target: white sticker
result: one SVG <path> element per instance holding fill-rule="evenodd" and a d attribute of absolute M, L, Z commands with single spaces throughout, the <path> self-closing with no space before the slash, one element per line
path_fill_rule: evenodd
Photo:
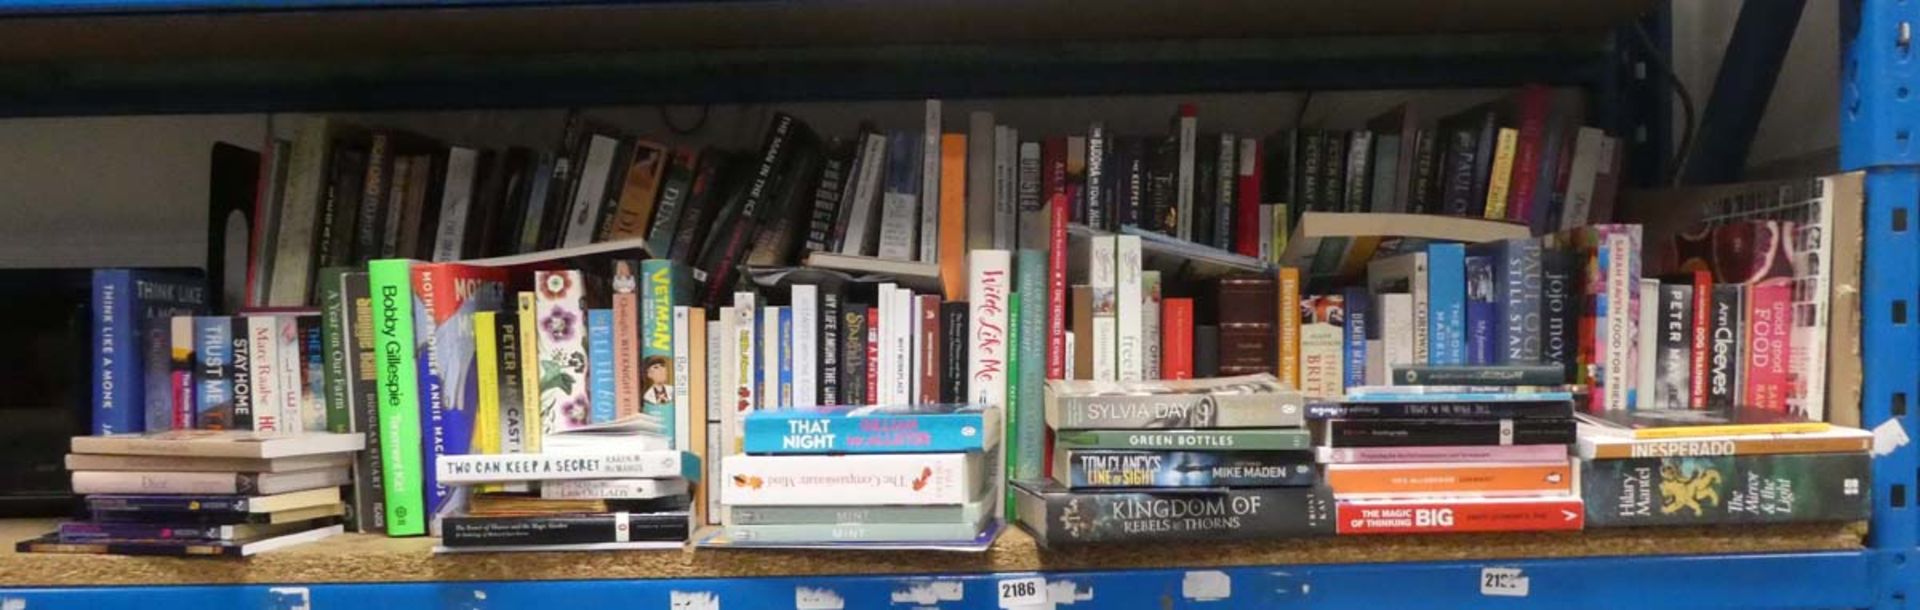
<path fill-rule="evenodd" d="M 0 610 L 26 610 L 27 606 L 27 601 L 22 598 L 5 598 L 0 600 Z"/>
<path fill-rule="evenodd" d="M 309 588 L 304 587 L 273 587 L 268 590 L 269 600 L 269 607 L 273 610 L 310 610 L 311 604 Z"/>
<path fill-rule="evenodd" d="M 614 515 L 614 525 L 616 542 L 630 542 L 630 518 L 628 513 L 624 512 L 616 512 Z"/>
<path fill-rule="evenodd" d="M 964 592 L 963 583 L 956 581 L 921 581 L 910 583 L 904 588 L 894 589 L 889 600 L 894 604 L 911 604 L 921 606 L 933 606 L 943 601 L 963 601 Z"/>
<path fill-rule="evenodd" d="M 1043 577 L 1035 576 L 1000 580 L 997 584 L 998 608 L 1021 608 L 1044 605 L 1048 602 L 1046 581 Z"/>
<path fill-rule="evenodd" d="M 720 610 L 720 602 L 715 593 L 700 591 L 692 592 L 670 591 L 669 610 Z"/>
<path fill-rule="evenodd" d="M 1068 580 L 1056 580 L 1048 583 L 1048 600 L 1056 605 L 1073 605 L 1078 602 L 1093 600 L 1093 591 L 1091 587 L 1082 588 L 1075 582 Z"/>
<path fill-rule="evenodd" d="M 795 610 L 844 610 L 846 605 L 843 599 L 833 590 L 821 588 L 795 587 Z"/>
<path fill-rule="evenodd" d="M 1182 596 L 1187 599 L 1197 601 L 1213 601 L 1226 599 L 1231 597 L 1231 579 L 1226 573 L 1219 571 L 1191 571 L 1184 574 L 1182 582 Z"/>
<path fill-rule="evenodd" d="M 1897 449 L 1907 444 L 1911 440 L 1897 419 L 1890 419 L 1873 428 L 1872 433 L 1873 438 L 1871 452 L 1875 457 L 1888 455 Z"/>
<path fill-rule="evenodd" d="M 1520 568 L 1499 568 L 1489 567 L 1483 569 L 1480 576 L 1480 591 L 1482 595 L 1491 596 L 1518 597 L 1527 597 L 1529 593 L 1529 579 Z"/>

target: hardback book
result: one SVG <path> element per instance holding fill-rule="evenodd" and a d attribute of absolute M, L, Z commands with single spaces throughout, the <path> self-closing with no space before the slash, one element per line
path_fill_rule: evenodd
<path fill-rule="evenodd" d="M 1316 435 L 1323 447 L 1388 447 L 1486 445 L 1565 445 L 1574 441 L 1575 426 L 1572 419 L 1531 419 L 1467 420 L 1423 418 L 1417 419 L 1317 420 Z"/>
<path fill-rule="evenodd" d="M 1403 534 L 1537 531 L 1580 531 L 1585 525 L 1585 507 L 1580 498 L 1568 496 L 1538 497 L 1450 498 L 1428 499 L 1343 499 L 1337 504 L 1338 534 Z"/>
<path fill-rule="evenodd" d="M 1089 278 L 1091 293 L 1091 327 L 1086 330 L 1091 336 L 1090 351 L 1092 379 L 1104 381 L 1119 381 L 1119 326 L 1117 318 L 1119 296 L 1118 287 L 1120 272 L 1118 268 L 1118 237 L 1101 235 L 1093 237 L 1089 250 Z"/>
<path fill-rule="evenodd" d="M 878 232 L 877 253 L 881 259 L 910 261 L 915 259 L 915 235 L 920 221 L 919 217 L 921 177 L 918 172 L 923 162 L 920 149 L 921 135 L 897 130 L 889 136 L 885 160 L 885 175 Z"/>
<path fill-rule="evenodd" d="M 953 453 L 837 455 L 790 455 L 776 456 L 736 455 L 723 458 L 723 502 L 728 505 L 904 505 L 959 504 L 973 499 L 993 462 L 981 452 Z"/>
<path fill-rule="evenodd" d="M 725 534 L 730 541 L 764 543 L 848 542 L 916 542 L 971 541 L 978 536 L 989 520 L 988 515 L 981 513 L 972 520 L 937 523 L 802 524 L 773 524 L 745 525 L 737 523 L 726 528 Z"/>
<path fill-rule="evenodd" d="M 292 457 L 350 453 L 365 448 L 363 435 L 310 432 L 296 435 L 284 434 L 266 434 L 249 431 L 179 430 L 139 434 L 96 436 L 76 436 L 71 439 L 70 450 L 73 454 L 85 454 L 206 458 L 234 458 L 263 460 Z"/>
<path fill-rule="evenodd" d="M 1420 495 L 1535 495 L 1568 494 L 1573 490 L 1573 463 L 1563 458 L 1556 463 L 1546 464 L 1536 463 L 1332 464 L 1326 465 L 1326 484 L 1338 498 L 1374 497 L 1378 498 Z"/>
<path fill-rule="evenodd" d="M 658 479 L 642 478 L 619 478 L 542 482 L 539 486 L 540 497 L 546 499 L 646 500 L 682 496 L 690 493 L 687 479 L 673 478 Z"/>
<path fill-rule="evenodd" d="M 1144 543 L 1291 538 L 1327 535 L 1334 533 L 1334 500 L 1324 488 L 1305 487 L 1160 491 L 1073 491 L 1048 482 L 1014 482 L 1010 490 L 1014 496 L 1018 518 L 1042 547 L 1057 548 L 1087 543 L 1118 542 Z M 1208 515 L 1234 515 L 1230 519 Z"/>
<path fill-rule="evenodd" d="M 1273 278 L 1260 276 L 1230 276 L 1218 280 L 1214 306 L 1219 335 L 1217 354 L 1220 374 L 1233 375 L 1268 373 L 1274 372 L 1276 362 L 1284 363 L 1285 345 L 1276 350 L 1275 343 L 1286 343 L 1286 318 L 1276 313 L 1289 311 L 1279 308 L 1275 294 L 1277 285 Z M 1283 383 L 1298 387 L 1283 378 Z"/>
<path fill-rule="evenodd" d="M 971 501 L 963 504 L 904 506 L 879 505 L 875 506 L 740 506 L 731 508 L 734 525 L 835 525 L 972 523 L 988 514 L 984 502 Z"/>
<path fill-rule="evenodd" d="M 474 516 L 457 516 L 446 519 L 442 544 L 451 547 L 481 547 L 537 545 L 561 545 L 647 541 L 673 541 L 686 539 L 690 527 L 689 516 L 683 511 L 662 513 L 634 514 L 624 512 L 592 514 L 482 517 Z"/>
<path fill-rule="evenodd" d="M 70 471 L 221 472 L 279 473 L 328 468 L 348 467 L 354 462 L 354 455 L 349 452 L 335 453 L 265 459 L 212 457 L 137 455 L 84 454 L 72 453 L 65 455 L 65 467 Z"/>
<path fill-rule="evenodd" d="M 232 319 L 224 316 L 194 316 L 194 334 L 197 338 L 197 345 L 194 351 L 200 358 L 193 371 L 195 407 L 194 421 L 199 428 L 214 430 L 241 429 L 234 418 L 234 404 L 231 371 L 233 348 Z"/>
<path fill-rule="evenodd" d="M 109 539 L 86 542 L 62 542 L 57 533 L 16 543 L 15 552 L 30 553 L 90 554 L 193 557 L 204 556 L 243 557 L 324 539 L 343 532 L 344 528 L 338 524 L 293 533 L 256 539 L 211 541 L 186 541 L 135 539 Z"/>
<path fill-rule="evenodd" d="M 999 440 L 1002 419 L 998 409 L 967 404 L 893 404 L 866 406 L 827 406 L 755 412 L 746 418 L 745 451 L 752 454 L 812 454 L 942 452 L 977 451 L 995 447 Z"/>
<path fill-rule="evenodd" d="M 323 487 L 337 487 L 351 482 L 346 468 L 328 468 L 313 470 L 279 473 L 181 472 L 173 471 L 145 472 L 115 471 L 76 471 L 72 473 L 73 491 L 79 494 L 213 494 L 270 495 L 301 491 Z"/>
<path fill-rule="evenodd" d="M 700 458 L 690 453 L 674 450 L 642 450 L 609 452 L 552 452 L 537 454 L 449 455 L 438 460 L 436 467 L 439 480 L 450 485 L 535 481 L 622 478 L 681 478 L 696 480 L 701 479 Z"/>
<path fill-rule="evenodd" d="M 942 138 L 944 125 L 941 100 L 929 99 L 925 102 L 922 138 L 920 149 L 922 154 L 920 171 L 921 181 L 919 192 L 921 200 L 916 260 L 924 263 L 937 264 L 939 260 L 939 243 L 936 237 L 940 232 L 940 199 L 942 195 Z"/>
<path fill-rule="evenodd" d="M 1534 445 L 1463 445 L 1352 447 L 1316 447 L 1317 460 L 1324 464 L 1467 463 L 1564 463 L 1568 453 L 1564 446 L 1548 444 Z"/>
<path fill-rule="evenodd" d="M 1867 453 L 1805 454 L 1646 458 L 1582 461 L 1579 492 L 1589 505 L 1588 524 L 1597 527 L 1851 521 L 1866 519 L 1871 507 L 1869 500 L 1871 459 Z"/>
<path fill-rule="evenodd" d="M 93 336 L 92 433 L 107 434 L 169 429 L 174 427 L 171 320 L 176 316 L 202 315 L 210 309 L 205 281 L 196 275 L 132 269 L 100 269 L 93 271 L 92 324 Z"/>
<path fill-rule="evenodd" d="M 1109 382 L 1053 379 L 1046 384 L 1045 399 L 1047 424 L 1058 430 L 1240 428 L 1298 427 L 1304 423 L 1301 395 L 1288 389 L 1269 374 L 1176 381 Z"/>
<path fill-rule="evenodd" d="M 1144 488 L 1312 486 L 1319 477 L 1312 456 L 1308 452 L 1211 450 L 1205 451 L 1111 449 L 1077 449 L 1055 448 L 1051 478 L 1070 488 Z"/>
<path fill-rule="evenodd" d="M 1080 449 L 1125 449 L 1183 451 L 1301 451 L 1312 449 L 1310 433 L 1303 429 L 1221 429 L 1217 430 L 1062 430 L 1055 434 L 1054 451 Z"/>
<path fill-rule="evenodd" d="M 1300 391 L 1310 397 L 1336 397 L 1344 394 L 1344 360 L 1342 354 L 1344 346 L 1344 297 L 1340 295 L 1318 295 L 1303 297 L 1300 304 L 1301 327 L 1299 337 L 1300 369 Z"/>
<path fill-rule="evenodd" d="M 1466 330 L 1467 286 L 1465 248 L 1457 244 L 1432 244 L 1427 247 L 1428 309 L 1428 363 L 1434 365 L 1462 365 L 1468 363 Z"/>

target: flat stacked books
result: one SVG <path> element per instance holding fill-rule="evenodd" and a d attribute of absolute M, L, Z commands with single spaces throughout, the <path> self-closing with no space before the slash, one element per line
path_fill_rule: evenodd
<path fill-rule="evenodd" d="M 1269 374 L 1195 380 L 1119 382 L 1053 380 L 1045 388 L 1046 424 L 1055 431 L 1050 478 L 1014 482 L 1017 517 L 1047 547 L 1095 542 L 1148 542 L 1223 539 L 1283 538 L 1333 533 L 1332 499 L 1319 484 L 1308 432 L 1302 428 L 1302 398 Z"/>
<path fill-rule="evenodd" d="M 1581 459 L 1580 492 L 1589 505 L 1588 523 L 1594 527 L 1815 522 L 1863 520 L 1870 514 L 1871 432 L 1807 420 L 1785 412 L 1750 408 L 1729 409 L 1657 409 L 1578 415 L 1578 453 Z"/>
<path fill-rule="evenodd" d="M 293 435 L 232 431 L 181 430 L 141 434 L 74 437 L 67 460 L 75 493 L 85 494 L 89 519 L 64 523 L 55 532 L 16 544 L 19 552 L 94 554 L 200 556 L 245 556 L 325 538 L 343 532 L 342 520 L 348 509 L 340 487 L 350 482 L 349 468 L 365 440 L 358 434 L 308 433 Z"/>
<path fill-rule="evenodd" d="M 995 512 L 1000 481 L 997 454 L 1003 424 L 999 408 L 959 404 L 923 404 L 919 405 L 827 406 L 755 411 L 744 417 L 744 454 L 724 457 L 721 499 L 725 507 L 720 546 L 775 546 L 829 543 L 846 546 L 930 544 L 960 545 L 991 538 L 998 530 Z"/>
<path fill-rule="evenodd" d="M 1458 379 L 1469 372 L 1486 384 L 1505 379 L 1509 385 L 1467 386 L 1385 386 L 1356 388 L 1340 400 L 1309 405 L 1308 416 L 1315 421 L 1318 459 L 1325 464 L 1325 479 L 1338 501 L 1338 526 L 1341 534 L 1580 530 L 1585 512 L 1567 450 L 1574 433 L 1574 394 L 1555 387 L 1534 388 L 1511 384 L 1537 381 L 1518 372 L 1526 367 L 1421 367 L 1396 370 L 1396 379 Z"/>

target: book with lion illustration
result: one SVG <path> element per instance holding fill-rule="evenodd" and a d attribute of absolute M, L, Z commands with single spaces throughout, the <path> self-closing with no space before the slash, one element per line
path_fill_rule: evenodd
<path fill-rule="evenodd" d="M 1871 462 L 1867 453 L 1806 454 L 1649 458 L 1588 461 L 1582 463 L 1581 490 L 1587 506 L 1588 527 L 1808 522 L 1862 520 L 1868 518 Z"/>

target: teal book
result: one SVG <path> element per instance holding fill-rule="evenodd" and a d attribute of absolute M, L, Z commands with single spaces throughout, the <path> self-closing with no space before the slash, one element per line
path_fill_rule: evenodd
<path fill-rule="evenodd" d="M 596 308 L 587 310 L 588 383 L 591 409 L 591 422 L 598 423 L 613 421 L 617 418 L 616 411 L 617 396 L 615 386 L 614 344 L 613 340 L 614 328 L 612 309 Z"/>
<path fill-rule="evenodd" d="M 1009 427 L 1016 429 L 1017 443 L 1009 447 L 1017 456 L 1009 461 L 1018 467 L 1011 473 L 1013 480 L 1030 480 L 1045 476 L 1045 434 L 1043 394 L 1045 380 L 1048 257 L 1044 252 L 1032 249 L 1023 249 L 1016 252 L 1015 291 L 1022 301 L 1010 317 L 1014 331 L 1010 339 L 1014 356 L 1009 377 L 1014 383 L 1008 394 L 1010 401 L 1017 401 L 1018 411 L 1009 411 Z"/>
<path fill-rule="evenodd" d="M 1007 480 L 1019 480 L 1019 474 L 1032 466 L 1024 463 L 1020 447 L 1025 438 L 1018 426 L 1010 425 L 1004 427 L 1007 436 L 1003 451 Z M 1020 377 L 1016 374 L 1005 374 L 1008 386 L 1005 397 L 1008 422 L 1018 422 L 1020 413 L 1038 407 L 1038 405 L 1026 405 L 1021 400 L 1019 383 Z M 1008 320 L 1016 322 L 1008 324 L 1007 346 L 1020 346 L 1022 330 L 1018 323 L 1022 310 L 1022 294 L 1017 292 L 1008 299 Z M 1007 371 L 1016 372 L 1020 370 L 1022 355 L 1018 349 L 1008 349 Z M 1009 496 L 1006 500 L 1006 512 L 1013 513 L 1013 499 Z"/>
<path fill-rule="evenodd" d="M 658 417 L 669 439 L 673 438 L 679 417 L 690 417 L 691 405 L 677 405 L 674 400 L 676 383 L 684 382 L 673 377 L 674 343 L 673 306 L 691 304 L 692 282 L 684 266 L 667 259 L 650 259 L 641 262 L 642 285 L 641 296 L 641 412 Z"/>

